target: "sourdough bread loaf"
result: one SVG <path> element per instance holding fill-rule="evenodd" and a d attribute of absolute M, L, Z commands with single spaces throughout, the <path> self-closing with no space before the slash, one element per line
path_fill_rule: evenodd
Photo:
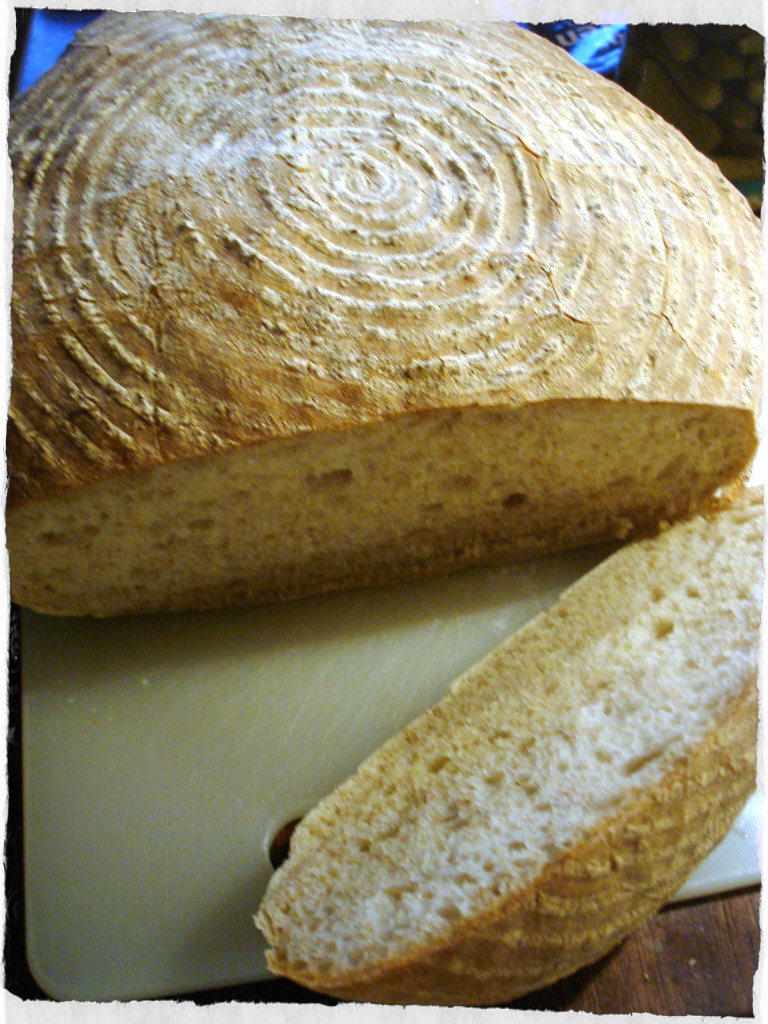
<path fill-rule="evenodd" d="M 502 24 L 336 22 L 110 12 L 86 27 L 52 71 L 12 105 L 8 135 L 14 178 L 13 373 L 7 444 L 9 474 L 7 528 L 13 599 L 46 612 L 97 615 L 266 600 L 405 577 L 636 534 L 695 511 L 718 487 L 739 476 L 755 450 L 760 321 L 760 229 L 745 200 L 681 135 L 621 90 L 530 33 Z"/>
<path fill-rule="evenodd" d="M 722 513 L 679 524 L 656 538 L 627 545 L 571 587 L 550 610 L 534 619 L 451 685 L 449 694 L 366 760 L 352 777 L 306 815 L 293 834 L 288 859 L 272 878 L 256 919 L 270 945 L 267 961 L 274 971 L 338 998 L 402 1003 L 488 1004 L 508 1001 L 599 958 L 666 901 L 727 831 L 755 784 L 759 636 L 762 593 L 762 494 L 752 490 Z"/>

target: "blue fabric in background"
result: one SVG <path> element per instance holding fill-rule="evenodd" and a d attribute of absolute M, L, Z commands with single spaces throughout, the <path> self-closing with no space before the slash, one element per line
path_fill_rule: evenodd
<path fill-rule="evenodd" d="M 36 10 L 32 14 L 24 53 L 17 83 L 17 92 L 21 93 L 30 87 L 61 55 L 69 44 L 75 32 L 97 17 L 100 11 L 72 11 Z"/>
<path fill-rule="evenodd" d="M 21 63 L 17 87 L 19 94 L 29 88 L 63 53 L 76 31 L 97 17 L 100 11 L 42 10 L 32 11 L 28 37 Z M 601 26 L 576 24 L 570 20 L 544 24 L 521 23 L 523 27 L 549 39 L 566 50 L 579 62 L 608 77 L 616 77 L 624 46 L 627 25 L 613 25 Z"/>
<path fill-rule="evenodd" d="M 617 78 L 626 39 L 627 24 L 616 24 L 600 26 L 592 24 L 580 24 L 565 20 L 551 23 L 534 24 L 530 23 L 519 23 L 525 28 L 549 40 L 569 52 L 574 59 L 600 74 L 612 78 Z"/>

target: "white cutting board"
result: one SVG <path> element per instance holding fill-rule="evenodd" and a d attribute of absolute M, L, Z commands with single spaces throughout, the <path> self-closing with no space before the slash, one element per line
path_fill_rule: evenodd
<path fill-rule="evenodd" d="M 33 974 L 45 992 L 58 999 L 105 1000 L 164 996 L 266 978 L 262 941 L 251 920 L 270 873 L 267 847 L 277 827 L 301 814 L 347 775 L 365 755 L 443 694 L 453 678 L 544 607 L 607 552 L 603 549 L 545 558 L 521 566 L 474 570 L 415 584 L 331 596 L 284 605 L 212 613 L 90 621 L 22 614 L 22 700 L 25 882 L 28 959 Z M 753 802 L 722 847 L 686 887 L 689 896 L 757 882 L 757 805 Z"/>

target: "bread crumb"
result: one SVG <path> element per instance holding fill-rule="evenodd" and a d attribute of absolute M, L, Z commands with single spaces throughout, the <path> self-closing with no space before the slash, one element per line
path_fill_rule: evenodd
<path fill-rule="evenodd" d="M 634 527 L 632 520 L 626 517 L 622 517 L 617 520 L 614 529 L 614 534 L 616 538 L 622 540 L 628 538 Z"/>
<path fill-rule="evenodd" d="M 343 995 L 426 1001 L 451 999 L 509 1002 L 508 993 L 550 983 L 552 908 L 578 940 L 586 963 L 591 921 L 582 914 L 584 896 L 615 901 L 612 942 L 623 936 L 624 905 L 636 912 L 639 890 L 628 887 L 640 863 L 633 852 L 647 842 L 664 849 L 676 838 L 677 804 L 670 803 L 667 834 L 647 825 L 645 794 L 658 793 L 683 756 L 690 765 L 711 763 L 712 722 L 731 728 L 725 709 L 745 703 L 745 722 L 737 742 L 752 751 L 758 638 L 761 551 L 762 497 L 758 488 L 720 518 L 690 520 L 665 536 L 624 547 L 563 593 L 558 602 L 452 681 L 447 695 L 379 748 L 341 786 L 308 812 L 292 839 L 293 852 L 271 878 L 257 919 L 279 973 L 332 993 L 340 979 L 408 961 L 423 967 L 415 993 L 410 972 L 385 989 L 351 980 Z M 497 914 L 513 893 L 526 893 L 542 922 L 531 929 L 528 909 L 513 911 L 503 939 L 480 928 L 491 908 Z M 536 880 L 568 850 L 565 899 L 558 887 L 542 892 Z M 690 805 L 691 826 L 712 837 L 712 810 L 706 800 Z M 429 958 L 446 936 L 446 921 L 457 944 L 434 973 Z M 656 625 L 665 651 L 651 654 L 653 671 L 639 672 Z M 622 839 L 606 834 L 619 806 L 628 815 Z M 576 854 L 585 835 L 599 837 L 600 854 Z M 733 667 L 711 672 L 710 661 L 733 656 Z M 533 982 L 528 949 L 543 962 Z M 742 785 L 754 787 L 753 768 L 749 764 Z M 690 954 L 679 961 L 693 971 L 699 964 Z M 446 992 L 444 966 L 456 988 Z M 669 610 L 670 618 L 657 618 L 660 607 Z M 524 970 L 515 974 L 519 949 Z M 716 657 L 702 656 L 702 642 Z M 647 989 L 653 979 L 641 968 Z M 683 665 L 687 686 L 679 686 Z M 601 928 L 600 949 L 608 945 Z M 730 825 L 730 814 L 716 827 Z"/>

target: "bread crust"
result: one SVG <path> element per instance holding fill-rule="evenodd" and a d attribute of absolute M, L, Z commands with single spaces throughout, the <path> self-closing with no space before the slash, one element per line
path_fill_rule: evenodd
<path fill-rule="evenodd" d="M 727 832 L 755 784 L 758 699 L 757 676 L 762 589 L 763 495 L 753 487 L 727 507 L 617 551 L 562 594 L 559 600 L 455 680 L 446 696 L 385 743 L 330 795 L 306 815 L 292 836 L 289 858 L 271 880 L 256 920 L 270 944 L 266 958 L 273 971 L 338 998 L 384 1002 L 488 1005 L 508 1002 L 598 959 L 665 903 Z"/>
<path fill-rule="evenodd" d="M 742 692 L 708 734 L 656 787 L 633 794 L 617 814 L 544 869 L 531 885 L 499 901 L 490 912 L 426 948 L 414 950 L 408 958 L 384 963 L 375 971 L 351 972 L 342 978 L 303 974 L 268 954 L 269 967 L 301 984 L 344 1000 L 413 1004 L 458 1005 L 499 1005 L 547 985 L 599 959 L 666 903 L 708 852 L 726 835 L 755 785 L 758 697 L 754 674 L 746 682 Z"/>
<path fill-rule="evenodd" d="M 681 135 L 615 85 L 602 80 L 538 37 L 508 25 L 305 21 L 153 13 L 109 14 L 87 27 L 52 71 L 11 106 L 9 142 L 14 177 L 13 374 L 7 445 L 10 508 L 122 473 L 311 431 L 343 430 L 416 411 L 588 397 L 620 402 L 701 402 L 755 412 L 758 400 L 760 315 L 760 233 L 746 200 Z"/>

